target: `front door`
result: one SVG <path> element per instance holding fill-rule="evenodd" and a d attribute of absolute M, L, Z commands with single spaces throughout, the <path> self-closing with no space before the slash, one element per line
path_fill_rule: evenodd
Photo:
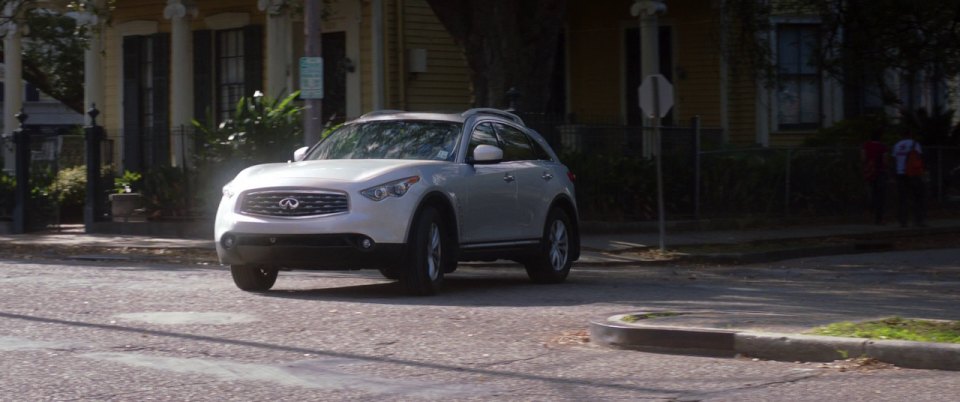
<path fill-rule="evenodd" d="M 518 226 L 515 224 L 517 215 L 516 207 L 517 183 L 512 165 L 507 163 L 477 164 L 466 168 L 474 171 L 466 173 L 457 192 L 464 194 L 462 210 L 461 244 L 473 244 L 516 239 L 519 234 Z M 489 123 L 481 123 L 473 130 L 467 156 L 471 156 L 474 148 L 480 144 L 500 146 L 493 128 Z"/>

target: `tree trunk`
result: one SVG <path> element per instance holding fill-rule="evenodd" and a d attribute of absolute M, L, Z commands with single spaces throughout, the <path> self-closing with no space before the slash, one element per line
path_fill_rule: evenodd
<path fill-rule="evenodd" d="M 545 112 L 552 96 L 551 87 L 559 40 L 566 8 L 566 0 L 427 0 L 440 21 L 463 49 L 471 74 L 474 107 L 508 107 L 506 92 L 513 86 L 520 92 L 517 109 L 526 112 Z"/>

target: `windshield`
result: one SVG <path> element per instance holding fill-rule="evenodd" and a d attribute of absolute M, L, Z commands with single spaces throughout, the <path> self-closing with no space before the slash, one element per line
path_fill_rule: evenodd
<path fill-rule="evenodd" d="M 390 121 L 375 121 L 345 125 L 333 132 L 306 156 L 305 160 L 342 159 L 391 159 L 436 160 L 453 161 L 462 128 L 462 123 L 438 121 L 392 120 Z"/>

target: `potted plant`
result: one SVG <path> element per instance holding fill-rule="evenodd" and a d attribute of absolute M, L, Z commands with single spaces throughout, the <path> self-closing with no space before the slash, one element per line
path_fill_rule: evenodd
<path fill-rule="evenodd" d="M 139 173 L 126 170 L 122 176 L 114 179 L 114 193 L 109 196 L 111 207 L 111 214 L 115 222 L 145 221 L 144 199 L 142 194 L 134 191 L 142 177 Z"/>

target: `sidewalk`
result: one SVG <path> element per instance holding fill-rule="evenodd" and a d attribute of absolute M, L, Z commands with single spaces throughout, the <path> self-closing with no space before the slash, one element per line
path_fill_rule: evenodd
<path fill-rule="evenodd" d="M 900 228 L 895 225 L 844 224 L 813 226 L 798 226 L 769 229 L 715 230 L 702 230 L 666 231 L 664 242 L 667 249 L 695 246 L 722 246 L 740 245 L 747 249 L 750 244 L 764 242 L 819 239 L 839 237 L 855 237 L 879 239 L 889 236 L 918 235 L 944 233 L 960 233 L 960 219 L 930 220 L 927 228 Z M 82 226 L 68 225 L 60 232 L 48 232 L 13 235 L 0 235 L 0 243 L 12 245 L 27 245 L 57 247 L 68 246 L 97 248 L 170 249 L 215 250 L 213 239 L 186 239 L 125 235 L 91 234 L 83 233 Z M 631 252 L 659 249 L 660 236 L 657 230 L 625 233 L 583 233 L 581 241 L 582 255 L 576 266 L 605 265 L 624 265 L 649 262 L 647 258 L 635 256 Z M 729 262 L 730 255 L 720 255 L 713 253 L 699 253 L 695 255 L 678 257 L 694 257 L 700 260 L 715 259 L 719 262 Z M 738 254 L 750 261 L 750 254 L 762 254 L 770 258 L 762 258 L 758 261 L 775 260 L 768 250 L 751 253 L 747 250 Z M 793 250 L 802 256 L 818 250 Z M 830 254 L 845 253 L 844 248 Z"/>
<path fill-rule="evenodd" d="M 913 342 L 884 341 L 799 335 L 804 329 L 818 325 L 824 316 L 793 316 L 776 311 L 753 313 L 717 311 L 687 311 L 679 316 L 628 324 L 618 320 L 615 314 L 597 318 L 590 323 L 591 340 L 595 343 L 614 347 L 680 353 L 734 356 L 739 355 L 786 361 L 834 361 L 851 357 L 868 356 L 903 367 L 960 370 L 960 345 Z M 710 252 L 674 255 L 669 262 L 688 260 L 719 263 L 772 261 L 807 256 L 864 252 L 850 246 L 820 246 L 783 249 L 754 246 L 770 243 L 843 237 L 862 239 L 875 243 L 883 243 L 884 238 L 938 234 L 960 233 L 960 219 L 931 220 L 926 228 L 848 224 L 743 230 L 685 231 L 667 231 L 664 242 L 668 250 L 697 246 L 717 246 Z M 40 253 L 64 248 L 67 258 L 99 260 L 137 259 L 137 254 L 175 254 L 179 252 L 202 256 L 215 265 L 216 258 L 213 239 L 177 239 L 119 235 L 84 234 L 81 227 L 73 226 L 59 233 L 37 233 L 17 235 L 0 235 L 0 243 L 5 247 L 23 246 Z M 585 233 L 582 237 L 582 257 L 575 265 L 576 269 L 616 266 L 663 265 L 665 260 L 653 258 L 646 251 L 659 249 L 659 232 Z M 843 320 L 861 320 L 878 318 L 871 312 L 858 307 L 848 307 Z M 492 263 L 469 263 L 476 267 Z M 817 301 L 807 301 L 812 307 Z M 87 253 L 73 255 L 69 252 Z"/>

